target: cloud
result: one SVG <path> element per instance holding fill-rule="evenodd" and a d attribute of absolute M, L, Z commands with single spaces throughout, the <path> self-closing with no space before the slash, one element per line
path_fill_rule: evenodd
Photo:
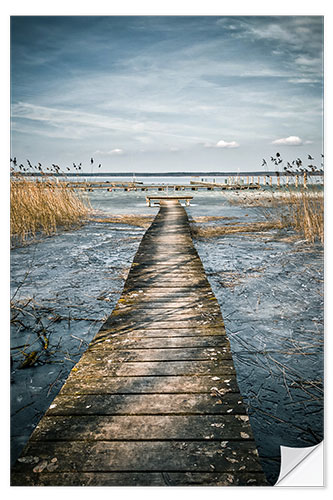
<path fill-rule="evenodd" d="M 319 65 L 322 48 L 322 18 L 313 16 L 225 17 L 134 18 L 128 17 L 74 18 L 23 18 L 24 33 L 18 25 L 13 33 L 12 110 L 13 150 L 17 156 L 31 150 L 49 155 L 48 149 L 70 157 L 76 149 L 88 155 L 98 149 L 104 164 L 118 160 L 129 168 L 135 152 L 145 150 L 148 161 L 157 169 L 167 166 L 171 156 L 175 168 L 183 168 L 180 162 L 204 161 L 205 155 L 217 166 L 224 156 L 232 156 L 230 165 L 249 151 L 249 162 L 256 150 L 289 133 L 297 131 L 303 139 L 314 138 L 313 155 L 321 137 L 322 105 L 322 72 Z M 35 37 L 26 36 L 29 31 L 35 33 Z M 43 31 L 36 33 L 36 25 Z"/>
<path fill-rule="evenodd" d="M 120 155 L 124 153 L 123 149 L 117 148 L 107 151 L 98 150 L 94 152 L 94 154 L 107 155 Z"/>
<path fill-rule="evenodd" d="M 228 142 L 223 140 L 221 140 L 217 142 L 215 147 L 222 148 L 237 148 L 241 145 L 235 141 Z"/>
<path fill-rule="evenodd" d="M 268 17 L 247 16 L 243 17 L 236 17 L 231 20 L 236 25 L 238 37 L 279 42 L 279 49 L 283 48 L 283 44 L 288 45 L 289 50 L 306 50 L 315 53 L 322 45 L 322 32 L 323 18 L 320 16 L 272 16 Z M 311 44 L 307 43 L 311 37 Z"/>
<path fill-rule="evenodd" d="M 307 66 L 316 66 L 321 64 L 321 58 L 315 57 L 312 58 L 304 56 L 300 56 L 295 59 L 295 63 L 300 65 Z"/>
<path fill-rule="evenodd" d="M 64 130 L 62 137 L 69 139 L 79 137 L 90 137 L 95 136 L 107 131 L 116 134 L 120 134 L 127 135 L 128 140 L 133 141 L 133 130 L 142 129 L 142 122 L 138 122 L 135 116 L 126 116 L 129 114 L 120 112 L 106 115 L 104 110 L 98 109 L 98 113 L 94 112 L 86 111 L 77 105 L 75 109 L 63 109 L 63 107 L 50 106 L 43 106 L 20 101 L 12 105 L 11 116 L 21 125 L 23 120 L 38 124 L 40 133 L 47 133 L 51 138 L 55 129 L 59 129 Z M 200 138 L 196 135 L 192 135 L 198 130 L 196 125 L 183 123 L 181 120 L 153 119 L 146 118 L 144 125 L 145 129 L 144 132 L 146 136 L 158 137 L 160 141 L 164 138 L 173 138 L 191 143 L 197 143 Z M 152 142 L 148 138 L 145 143 Z M 135 137 L 143 137 L 141 134 Z"/>
<path fill-rule="evenodd" d="M 273 141 L 272 144 L 281 145 L 294 146 L 298 146 L 303 144 L 303 142 L 301 138 L 297 136 L 288 136 L 290 137 L 278 139 Z"/>
<path fill-rule="evenodd" d="M 123 154 L 123 150 L 119 148 L 116 148 L 108 152 L 108 154 L 113 155 L 119 155 Z"/>
<path fill-rule="evenodd" d="M 294 84 L 310 84 L 321 83 L 321 80 L 318 78 L 314 77 L 312 78 L 292 78 L 288 79 L 288 82 Z"/>

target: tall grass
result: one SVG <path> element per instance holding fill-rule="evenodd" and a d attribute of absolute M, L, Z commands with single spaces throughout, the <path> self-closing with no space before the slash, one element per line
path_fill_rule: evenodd
<path fill-rule="evenodd" d="M 282 223 L 278 220 L 273 221 L 255 222 L 241 224 L 227 225 L 209 226 L 207 227 L 194 224 L 191 224 L 191 232 L 194 237 L 199 238 L 207 238 L 220 236 L 228 234 L 249 233 L 255 233 L 260 232 L 269 231 L 273 229 L 282 229 Z"/>
<path fill-rule="evenodd" d="M 302 191 L 300 193 L 294 192 L 287 192 L 283 200 L 284 205 L 281 211 L 280 207 L 280 219 L 286 224 L 292 227 L 298 232 L 304 236 L 307 241 L 314 242 L 317 240 L 324 242 L 324 198 L 322 193 L 317 193 Z"/>
<path fill-rule="evenodd" d="M 20 244 L 28 238 L 34 237 L 38 233 L 49 235 L 53 234 L 60 228 L 68 229 L 80 224 L 84 218 L 88 215 L 90 208 L 89 204 L 63 182 L 58 182 L 52 179 L 32 180 L 27 179 L 19 174 L 14 174 L 11 179 L 11 189 L 10 193 L 11 207 L 10 216 L 12 241 L 16 244 Z"/>
<path fill-rule="evenodd" d="M 231 203 L 240 204 L 246 204 L 263 207 L 266 218 L 270 221 L 276 221 L 278 227 L 292 228 L 308 241 L 312 243 L 316 241 L 324 242 L 324 201 L 323 192 L 317 191 L 308 191 L 304 189 L 297 191 L 291 190 L 283 191 L 261 191 L 252 196 L 250 194 L 237 199 L 230 199 Z"/>

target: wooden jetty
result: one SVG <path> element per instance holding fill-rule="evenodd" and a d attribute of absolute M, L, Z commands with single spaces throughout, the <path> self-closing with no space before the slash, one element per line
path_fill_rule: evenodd
<path fill-rule="evenodd" d="M 195 191 L 204 190 L 208 191 L 243 190 L 257 190 L 261 188 L 260 184 L 249 184 L 249 185 L 238 183 L 227 184 L 206 182 L 185 184 L 151 184 L 121 183 L 90 181 L 80 182 L 68 182 L 66 183 L 68 187 L 73 188 L 77 190 L 88 191 L 90 192 L 95 190 L 118 191 L 161 191 L 165 192 L 188 191 L 186 190 Z"/>
<path fill-rule="evenodd" d="M 146 205 L 150 207 L 151 206 L 151 202 L 152 200 L 158 202 L 159 202 L 159 204 L 163 203 L 166 200 L 183 200 L 186 202 L 186 206 L 190 206 L 190 202 L 193 198 L 193 196 L 152 196 L 150 195 L 146 197 Z"/>
<path fill-rule="evenodd" d="M 200 259 L 193 245 L 185 209 L 175 200 L 162 200 L 159 212 L 143 238 L 136 255 L 117 306 L 95 337 L 33 433 L 13 469 L 11 485 L 102 485 L 106 486 L 163 485 L 267 485 L 247 414 L 237 383 L 235 370 L 219 306 L 207 279 Z"/>
<path fill-rule="evenodd" d="M 205 190 L 211 191 L 240 190 L 256 190 L 265 187 L 288 188 L 290 187 L 307 189 L 308 184 L 313 184 L 312 179 L 316 177 L 316 185 L 319 177 L 323 186 L 324 176 L 323 168 L 309 171 L 309 167 L 292 171 L 284 170 L 270 171 L 252 171 L 234 172 L 230 171 L 196 172 L 155 172 L 141 172 L 137 174 L 142 178 L 160 177 L 185 178 L 192 178 L 189 184 L 183 182 L 161 183 L 155 183 L 138 181 L 132 172 L 89 172 L 51 173 L 52 178 L 61 179 L 69 187 L 80 190 L 91 191 L 102 189 L 109 191 L 148 191 L 152 190 L 163 191 L 177 191 L 190 190 L 194 191 Z M 43 172 L 20 172 L 20 176 L 26 177 L 48 179 L 48 175 Z M 131 181 L 115 180 L 122 177 L 133 177 Z M 215 181 L 224 177 L 224 183 Z M 96 178 L 101 180 L 87 180 L 90 178 Z M 107 177 L 114 180 L 102 180 Z"/>

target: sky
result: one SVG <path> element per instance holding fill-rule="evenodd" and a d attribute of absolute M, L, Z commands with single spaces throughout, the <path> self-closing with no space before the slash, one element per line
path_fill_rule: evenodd
<path fill-rule="evenodd" d="M 24 164 L 28 158 L 33 163 L 68 165 L 82 163 L 84 170 L 91 172 L 90 157 L 94 157 L 94 165 L 102 164 L 102 172 L 231 171 L 257 170 L 261 168 L 263 157 L 267 160 L 278 151 L 286 160 L 305 159 L 311 153 L 320 167 L 320 155 L 323 151 L 323 18 L 319 16 L 138 16 L 83 16 L 65 17 L 25 16 L 11 18 L 11 155 Z"/>

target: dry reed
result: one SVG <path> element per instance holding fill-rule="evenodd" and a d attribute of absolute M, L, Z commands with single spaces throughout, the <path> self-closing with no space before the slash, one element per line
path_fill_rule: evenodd
<path fill-rule="evenodd" d="M 199 238 L 215 237 L 220 236 L 227 234 L 234 234 L 248 232 L 258 232 L 269 231 L 273 229 L 281 229 L 284 227 L 282 222 L 279 220 L 274 221 L 254 222 L 251 223 L 230 225 L 213 226 L 209 226 L 191 225 L 191 231 L 193 236 Z"/>
<path fill-rule="evenodd" d="M 314 196 L 313 193 L 309 193 L 302 191 L 300 196 L 296 196 L 293 192 L 288 193 L 285 200 L 285 208 L 281 212 L 281 220 L 285 219 L 295 230 L 303 235 L 308 241 L 313 242 L 317 240 L 324 242 L 324 198 L 322 194 L 318 193 Z"/>
<path fill-rule="evenodd" d="M 11 235 L 14 242 L 20 244 L 24 242 L 27 238 L 35 237 L 38 232 L 47 235 L 54 234 L 59 228 L 68 229 L 76 226 L 80 224 L 90 211 L 90 207 L 87 202 L 83 199 L 63 182 L 58 182 L 52 179 L 35 180 L 29 180 L 16 173 L 11 180 L 11 190 L 10 194 L 11 206 L 10 218 L 11 226 Z"/>
<path fill-rule="evenodd" d="M 100 218 L 98 216 L 99 215 L 96 211 L 97 217 L 95 216 L 90 219 L 94 222 L 105 223 L 119 224 L 123 224 L 145 228 L 148 228 L 154 219 L 154 216 L 146 215 L 133 215 L 129 214 L 124 215 L 104 216 Z"/>
<path fill-rule="evenodd" d="M 308 191 L 304 190 L 298 191 L 287 190 L 272 192 L 262 191 L 253 196 L 249 195 L 238 198 L 230 199 L 231 203 L 240 204 L 244 204 L 269 208 L 269 210 L 264 211 L 266 217 L 270 220 L 277 219 L 282 227 L 288 227 L 292 228 L 303 236 L 307 240 L 312 243 L 318 240 L 323 243 L 324 239 L 324 200 L 323 193 L 319 191 Z"/>

